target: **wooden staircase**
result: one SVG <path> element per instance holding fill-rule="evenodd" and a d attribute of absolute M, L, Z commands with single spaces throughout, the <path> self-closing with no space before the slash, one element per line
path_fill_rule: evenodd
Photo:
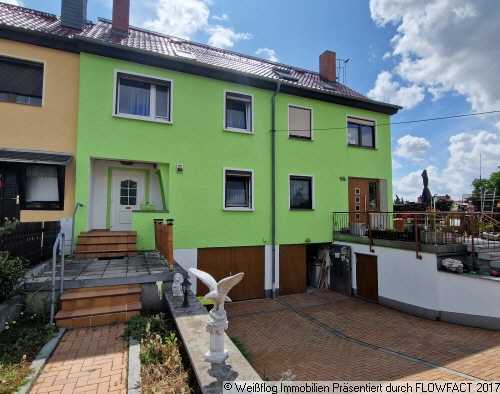
<path fill-rule="evenodd" d="M 110 258 L 133 256 L 137 255 L 137 248 L 136 244 L 137 240 L 137 234 L 133 231 L 119 231 L 97 230 L 93 230 L 88 232 L 83 232 L 79 235 L 74 258 L 77 259 Z"/>
<path fill-rule="evenodd" d="M 61 308 L 55 317 L 56 325 L 60 328 L 75 328 L 99 326 L 128 321 L 132 317 L 140 314 L 142 309 L 141 298 L 142 287 L 139 285 L 120 285 L 115 286 L 84 288 L 66 290 L 61 297 Z"/>

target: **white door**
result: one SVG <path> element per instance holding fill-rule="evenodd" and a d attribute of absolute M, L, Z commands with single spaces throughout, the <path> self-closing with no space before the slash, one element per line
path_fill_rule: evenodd
<path fill-rule="evenodd" d="M 145 202 L 145 174 L 141 172 L 121 170 L 113 170 L 112 175 L 112 191 L 111 196 L 112 206 L 111 213 L 112 218 L 111 222 L 113 231 L 125 231 L 131 229 L 132 219 L 132 211 L 139 209 L 141 203 Z"/>

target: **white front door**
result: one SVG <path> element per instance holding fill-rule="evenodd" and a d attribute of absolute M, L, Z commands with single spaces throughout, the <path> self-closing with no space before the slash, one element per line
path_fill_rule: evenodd
<path fill-rule="evenodd" d="M 132 211 L 139 209 L 141 203 L 145 202 L 145 174 L 137 171 L 117 170 L 112 170 L 112 177 L 111 210 L 111 229 L 115 231 L 125 231 L 131 229 L 132 219 Z"/>

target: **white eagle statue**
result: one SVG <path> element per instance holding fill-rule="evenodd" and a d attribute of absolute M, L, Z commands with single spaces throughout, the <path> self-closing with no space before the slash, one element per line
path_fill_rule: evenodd
<path fill-rule="evenodd" d="M 245 273 L 239 273 L 222 279 L 218 282 L 209 274 L 195 268 L 190 268 L 189 271 L 208 287 L 209 291 L 204 297 L 214 302 L 216 311 L 220 313 L 224 312 L 224 302 L 231 302 L 231 299 L 227 295 L 231 289 L 243 279 Z"/>

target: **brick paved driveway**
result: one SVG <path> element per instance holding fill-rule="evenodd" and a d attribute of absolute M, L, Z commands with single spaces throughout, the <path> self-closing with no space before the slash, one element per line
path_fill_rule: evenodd
<path fill-rule="evenodd" d="M 126 393 L 128 349 L 126 342 L 121 338 L 125 325 L 114 325 L 94 328 L 85 328 L 70 330 L 66 332 L 52 355 L 43 369 L 41 374 L 32 389 L 30 394 L 53 393 Z"/>
<path fill-rule="evenodd" d="M 280 297 L 276 300 L 266 299 L 240 302 L 227 305 L 229 320 L 229 335 L 240 339 L 249 350 L 252 364 L 263 377 L 276 381 L 288 371 L 298 380 L 432 380 L 436 379 L 451 380 L 479 379 L 500 380 L 500 332 L 465 327 L 417 318 L 385 307 L 329 291 L 316 291 L 309 294 L 301 294 Z"/>

